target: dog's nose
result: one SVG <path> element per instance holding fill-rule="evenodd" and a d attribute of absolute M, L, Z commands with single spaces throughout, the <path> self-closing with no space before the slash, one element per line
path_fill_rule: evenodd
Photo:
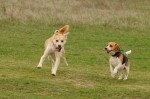
<path fill-rule="evenodd" d="M 61 45 L 58 45 L 59 48 L 61 48 Z"/>
<path fill-rule="evenodd" d="M 107 48 L 104 49 L 107 50 Z"/>

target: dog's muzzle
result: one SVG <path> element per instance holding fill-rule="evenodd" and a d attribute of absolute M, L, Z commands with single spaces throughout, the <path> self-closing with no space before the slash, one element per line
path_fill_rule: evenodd
<path fill-rule="evenodd" d="M 60 52 L 62 48 L 63 47 L 60 46 L 56 47 L 56 51 Z"/>
<path fill-rule="evenodd" d="M 105 48 L 106 52 L 108 53 L 112 51 L 113 50 L 107 50 L 109 49 Z"/>

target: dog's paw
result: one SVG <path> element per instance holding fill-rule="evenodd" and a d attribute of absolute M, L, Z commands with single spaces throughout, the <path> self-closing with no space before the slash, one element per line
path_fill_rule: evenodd
<path fill-rule="evenodd" d="M 50 75 L 55 76 L 57 75 L 53 73 Z"/>
<path fill-rule="evenodd" d="M 123 77 L 119 77 L 118 80 L 121 80 L 122 78 Z"/>
<path fill-rule="evenodd" d="M 127 80 L 126 76 L 123 80 Z"/>
<path fill-rule="evenodd" d="M 42 65 L 38 65 L 37 68 L 40 69 L 42 68 Z"/>
<path fill-rule="evenodd" d="M 115 75 L 112 73 L 111 72 L 111 76 L 113 79 Z"/>
<path fill-rule="evenodd" d="M 66 66 L 69 66 L 67 62 Z"/>
<path fill-rule="evenodd" d="M 51 75 L 54 76 L 56 76 L 56 72 L 55 71 L 51 71 Z"/>

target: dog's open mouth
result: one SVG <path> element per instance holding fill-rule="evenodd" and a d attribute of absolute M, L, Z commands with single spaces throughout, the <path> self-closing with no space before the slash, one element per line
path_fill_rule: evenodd
<path fill-rule="evenodd" d="M 113 50 L 106 50 L 107 53 L 109 53 Z"/>
<path fill-rule="evenodd" d="M 60 52 L 62 48 L 63 47 L 56 47 L 56 51 Z"/>

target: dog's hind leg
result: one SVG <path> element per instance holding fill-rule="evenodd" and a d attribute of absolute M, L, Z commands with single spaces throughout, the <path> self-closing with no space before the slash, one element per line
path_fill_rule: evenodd
<path fill-rule="evenodd" d="M 68 66 L 68 63 L 65 56 L 65 52 L 63 50 L 62 54 L 62 58 L 66 66 Z"/>
<path fill-rule="evenodd" d="M 68 65 L 67 61 L 65 57 L 62 57 L 63 60 L 66 66 L 68 66 Z"/>
<path fill-rule="evenodd" d="M 48 59 L 51 63 L 53 67 L 54 66 L 54 62 L 55 62 L 51 55 L 48 55 Z"/>
<path fill-rule="evenodd" d="M 41 58 L 39 63 L 37 67 L 40 68 L 41 68 L 44 61 L 48 55 L 49 53 L 50 47 L 49 46 L 45 49 L 44 53 Z"/>
<path fill-rule="evenodd" d="M 124 79 L 125 80 L 127 80 L 129 73 L 129 67 L 125 67 L 126 73 Z"/>
<path fill-rule="evenodd" d="M 51 63 L 52 64 L 52 67 L 51 70 L 53 70 L 54 67 L 54 63 L 55 63 L 54 59 L 52 57 L 51 55 L 48 55 L 48 59 Z M 53 72 L 51 71 L 51 72 Z"/>

